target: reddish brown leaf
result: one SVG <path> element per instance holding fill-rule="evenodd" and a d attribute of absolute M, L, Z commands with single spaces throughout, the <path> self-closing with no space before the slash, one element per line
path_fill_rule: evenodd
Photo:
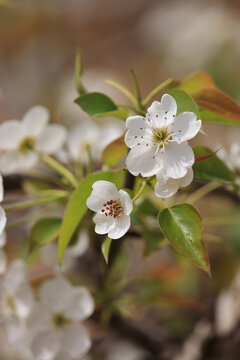
<path fill-rule="evenodd" d="M 219 150 L 219 149 L 214 152 L 208 154 L 202 155 L 195 155 L 195 163 L 197 163 L 207 159 L 215 155 L 216 155 L 216 154 Z"/>
<path fill-rule="evenodd" d="M 240 121 L 240 106 L 230 97 L 223 92 L 217 89 L 211 88 L 205 88 L 207 89 L 202 89 L 195 93 L 193 96 L 197 103 L 199 105 L 205 109 L 209 110 L 212 112 L 224 117 L 235 120 Z"/>
<path fill-rule="evenodd" d="M 102 157 L 105 164 L 111 167 L 111 166 L 115 165 L 118 161 L 120 161 L 123 156 L 127 154 L 128 149 L 124 141 L 124 135 L 122 135 L 122 136 L 118 138 L 105 147 L 102 154 Z"/>
<path fill-rule="evenodd" d="M 194 73 L 182 81 L 182 83 L 177 87 L 180 89 L 184 90 L 190 94 L 193 94 L 199 91 L 204 88 L 216 88 L 216 86 L 213 81 L 213 80 L 210 76 L 210 75 L 202 71 L 199 71 Z"/>

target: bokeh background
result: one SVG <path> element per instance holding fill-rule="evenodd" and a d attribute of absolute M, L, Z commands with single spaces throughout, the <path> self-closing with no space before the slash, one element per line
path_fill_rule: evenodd
<path fill-rule="evenodd" d="M 0 121 L 11 119 L 19 119 L 33 105 L 40 104 L 48 107 L 56 120 L 63 123 L 67 126 L 86 117 L 73 102 L 77 94 L 74 83 L 74 65 L 77 48 L 82 50 L 84 70 L 83 81 L 89 91 L 101 91 L 109 95 L 118 103 L 127 100 L 103 80 L 109 77 L 134 90 L 129 70 L 133 68 L 139 80 L 144 97 L 155 86 L 170 77 L 182 79 L 197 70 L 207 71 L 221 89 L 240 102 L 240 2 L 236 0 L 120 0 L 0 0 Z M 182 349 L 182 345 L 191 332 L 195 323 L 203 319 L 210 320 L 213 316 L 216 298 L 221 290 L 229 286 L 237 270 L 240 256 L 240 225 L 236 224 L 223 227 L 216 225 L 210 227 L 208 232 L 214 234 L 216 242 L 208 243 L 213 274 L 211 280 L 194 269 L 191 273 L 183 260 L 182 278 L 177 277 L 177 268 L 169 266 L 167 255 L 163 252 L 161 256 L 153 257 L 145 264 L 149 272 L 170 281 L 172 288 L 177 287 L 181 294 L 190 295 L 203 302 L 206 306 L 201 310 L 169 307 L 158 314 L 158 320 L 161 324 L 161 331 L 155 330 L 156 337 L 166 335 L 166 331 L 179 340 L 170 342 L 174 349 Z M 211 216 L 239 214 L 239 201 L 215 194 L 206 200 L 199 201 L 197 205 L 205 216 Z M 228 146 L 231 141 L 227 125 L 207 124 L 205 128 L 208 137 L 199 136 L 197 142 L 208 145 L 215 151 L 219 145 Z M 108 360 L 126 359 L 133 360 L 152 358 L 136 349 L 132 351 L 131 344 L 121 344 L 114 339 L 113 344 L 115 348 Z M 238 359 L 240 336 L 232 346 L 228 345 L 233 350 L 227 356 L 216 354 L 207 355 L 206 359 Z M 125 349 L 126 357 L 116 356 Z M 183 355 L 182 360 L 194 359 Z M 144 323 L 152 330 L 152 324 Z M 158 267 L 160 260 L 162 267 Z"/>

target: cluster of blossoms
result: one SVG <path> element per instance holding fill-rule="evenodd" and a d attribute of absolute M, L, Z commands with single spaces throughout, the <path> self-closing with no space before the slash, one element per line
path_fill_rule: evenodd
<path fill-rule="evenodd" d="M 184 187 L 189 185 L 193 179 L 193 173 L 192 166 L 194 163 L 194 153 L 187 141 L 193 138 L 199 131 L 201 127 L 201 120 L 197 120 L 196 114 L 191 112 L 183 112 L 177 116 L 177 105 L 175 99 L 171 96 L 166 94 L 162 97 L 161 102 L 155 101 L 148 110 L 145 118 L 141 116 L 132 116 L 127 119 L 126 124 L 128 129 L 125 135 L 125 143 L 130 149 L 126 160 L 126 164 L 130 173 L 135 176 L 150 177 L 156 175 L 157 181 L 154 189 L 156 196 L 163 198 L 169 197 L 175 194 L 179 187 Z M 133 205 L 130 196 L 123 190 L 118 191 L 116 187 L 113 183 L 105 181 L 98 181 L 93 184 L 93 190 L 87 201 L 87 206 L 92 210 L 98 213 L 93 218 L 96 225 L 94 230 L 99 234 L 108 234 L 109 238 L 116 239 L 122 237 L 128 230 L 130 226 L 130 215 Z"/>

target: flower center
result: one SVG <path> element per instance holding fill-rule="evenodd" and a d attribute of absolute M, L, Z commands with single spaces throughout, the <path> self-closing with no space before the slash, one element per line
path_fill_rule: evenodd
<path fill-rule="evenodd" d="M 162 147 L 163 147 L 165 143 L 169 140 L 171 140 L 171 133 L 167 127 L 163 127 L 161 128 L 155 128 L 153 129 L 152 138 L 152 143 L 157 146 Z"/>
<path fill-rule="evenodd" d="M 63 314 L 59 313 L 58 314 L 54 314 L 52 320 L 54 324 L 57 328 L 61 328 L 69 322 L 68 319 L 65 318 Z"/>
<path fill-rule="evenodd" d="M 122 215 L 123 211 L 123 208 L 120 202 L 120 200 L 110 200 L 103 204 L 103 207 L 101 211 L 103 213 L 107 216 L 112 216 L 114 219 L 117 218 Z"/>
<path fill-rule="evenodd" d="M 19 145 L 19 151 L 22 152 L 26 152 L 30 150 L 33 150 L 34 149 L 35 139 L 31 137 L 26 137 L 26 138 L 22 140 L 22 141 Z"/>

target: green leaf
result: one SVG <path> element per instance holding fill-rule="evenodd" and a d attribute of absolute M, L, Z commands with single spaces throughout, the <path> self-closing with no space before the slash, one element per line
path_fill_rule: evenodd
<path fill-rule="evenodd" d="M 221 123 L 229 125 L 236 125 L 240 126 L 240 121 L 238 120 L 234 120 L 229 117 L 224 116 L 220 116 L 220 115 L 207 110 L 200 107 L 200 118 L 205 122 L 214 122 Z"/>
<path fill-rule="evenodd" d="M 168 91 L 169 95 L 173 96 L 177 103 L 177 114 L 187 111 L 195 113 L 197 116 L 197 118 L 200 118 L 199 111 L 198 107 L 196 103 L 192 97 L 184 91 L 183 90 L 173 89 L 175 90 L 170 90 Z"/>
<path fill-rule="evenodd" d="M 199 71 L 192 74 L 188 77 L 182 81 L 182 82 L 177 88 L 185 91 L 190 94 L 193 94 L 202 89 L 211 88 L 216 88 L 216 84 L 215 86 L 213 79 L 210 76 L 210 75 L 205 72 L 201 71 Z"/>
<path fill-rule="evenodd" d="M 83 73 L 82 62 L 82 58 L 80 50 L 78 50 L 75 62 L 75 82 L 76 88 L 80 96 L 86 94 L 86 91 L 81 81 L 82 73 Z"/>
<path fill-rule="evenodd" d="M 158 220 L 161 228 L 165 236 L 173 247 L 181 254 L 183 255 L 194 264 L 199 267 L 205 271 L 210 275 L 210 269 L 208 257 L 206 250 L 201 238 L 202 234 L 202 221 L 201 217 L 196 208 L 189 204 L 179 204 L 171 207 L 163 209 L 158 216 Z"/>
<path fill-rule="evenodd" d="M 194 178 L 196 179 L 214 181 L 222 182 L 227 183 L 235 181 L 235 174 L 225 165 L 223 161 L 219 159 L 215 154 L 209 158 L 202 161 L 198 162 L 193 165 L 194 174 Z M 201 156 L 213 153 L 209 148 L 201 146 L 194 148 L 194 152 L 196 156 Z"/>
<path fill-rule="evenodd" d="M 113 239 L 111 239 L 108 237 L 107 237 L 102 244 L 101 248 L 102 252 L 103 255 L 106 262 L 106 264 L 108 264 L 108 260 L 109 252 L 112 240 Z"/>
<path fill-rule="evenodd" d="M 128 150 L 127 146 L 125 144 L 124 140 L 124 136 L 122 136 L 118 138 L 105 147 L 102 154 L 103 162 L 110 167 L 114 166 L 116 164 L 121 160 L 123 156 L 127 154 Z"/>
<path fill-rule="evenodd" d="M 101 93 L 95 92 L 91 93 L 89 93 L 80 97 L 78 97 L 75 101 L 81 108 L 91 116 L 95 116 L 106 112 L 118 110 L 117 106 L 114 103 L 109 97 Z"/>
<path fill-rule="evenodd" d="M 54 218 L 45 218 L 41 219 L 35 223 L 31 229 L 30 234 L 30 252 L 32 252 L 41 247 L 53 241 L 58 237 L 62 221 L 62 219 L 53 217 Z"/>
<path fill-rule="evenodd" d="M 126 120 L 126 119 L 129 115 L 128 111 L 123 109 L 119 110 L 110 111 L 99 114 L 96 115 L 97 118 L 108 117 L 114 117 L 118 118 L 122 120 Z"/>
<path fill-rule="evenodd" d="M 58 255 L 59 263 L 61 263 L 64 253 L 70 241 L 72 236 L 87 210 L 86 200 L 90 195 L 92 191 L 92 186 L 95 181 L 102 180 L 111 181 L 115 183 L 117 187 L 120 186 L 123 179 L 124 173 L 123 171 L 113 172 L 115 171 L 102 171 L 93 173 L 88 176 L 82 180 L 73 194 L 68 204 L 64 217 L 60 231 L 59 241 L 58 248 Z"/>

